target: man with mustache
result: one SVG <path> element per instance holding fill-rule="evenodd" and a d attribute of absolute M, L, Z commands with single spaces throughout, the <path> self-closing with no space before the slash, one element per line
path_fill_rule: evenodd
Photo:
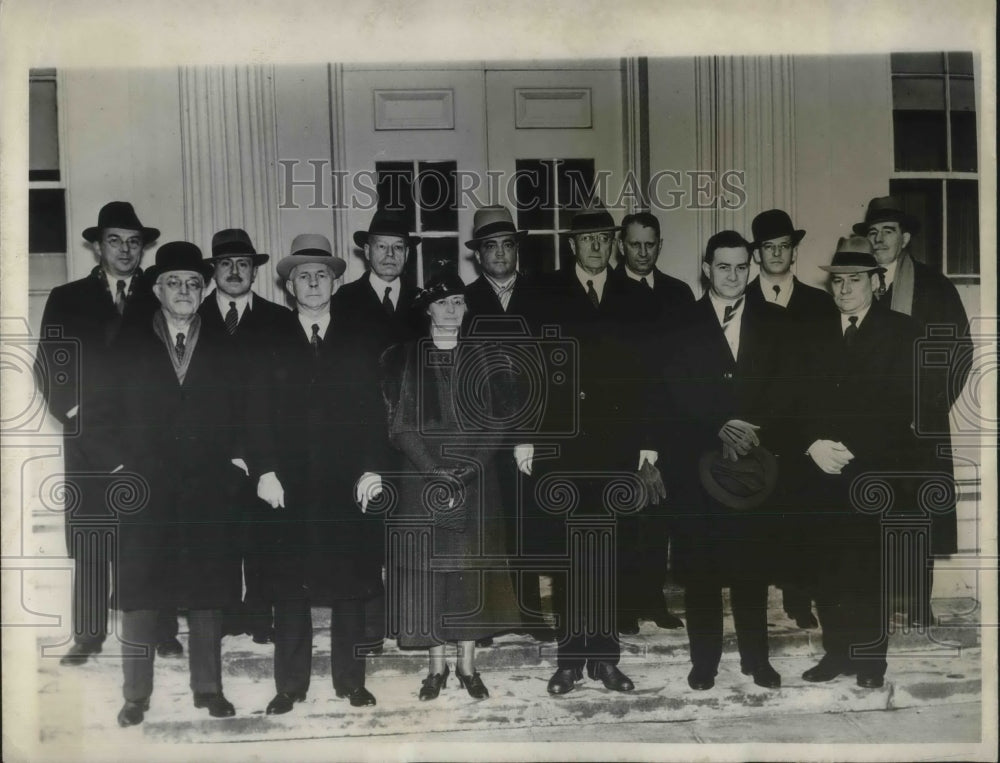
<path fill-rule="evenodd" d="M 237 377 L 246 385 L 261 372 L 256 369 L 272 365 L 278 349 L 278 333 L 294 318 L 291 310 L 262 298 L 252 290 L 259 267 L 269 261 L 269 254 L 257 253 L 247 231 L 231 227 L 215 233 L 212 240 L 212 255 L 209 261 L 213 266 L 214 295 L 204 300 L 199 310 L 203 331 L 217 336 L 231 364 L 240 369 Z M 235 634 L 249 632 L 257 644 L 273 640 L 271 607 L 275 596 L 273 581 L 268 581 L 262 563 L 262 554 L 256 549 L 262 539 L 257 535 L 270 533 L 269 527 L 274 521 L 273 511 L 257 499 L 253 485 L 248 480 L 242 493 L 237 497 L 240 513 L 246 520 L 242 529 L 245 589 L 242 608 L 234 613 L 227 613 L 225 632 Z M 244 388 L 233 391 L 242 396 L 246 393 Z"/>

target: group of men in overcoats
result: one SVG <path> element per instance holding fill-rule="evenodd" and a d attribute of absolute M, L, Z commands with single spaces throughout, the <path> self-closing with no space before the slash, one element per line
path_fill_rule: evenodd
<path fill-rule="evenodd" d="M 913 470 L 945 455 L 947 413 L 964 379 L 914 389 L 913 345 L 928 324 L 947 323 L 966 350 L 968 323 L 953 285 L 905 252 L 917 223 L 894 198 L 873 199 L 856 235 L 840 240 L 828 270 L 830 293 L 802 284 L 791 272 L 803 232 L 779 209 L 755 217 L 751 242 L 733 230 L 712 235 L 701 260 L 706 293 L 696 302 L 689 286 L 655 268 L 663 242 L 657 217 L 640 212 L 617 223 L 598 202 L 576 214 L 566 235 L 571 259 L 553 274 L 529 275 L 519 270 L 518 250 L 526 236 L 503 206 L 477 210 L 470 248 L 482 275 L 465 289 L 470 318 L 512 318 L 531 338 L 553 325 L 579 352 L 573 399 L 548 389 L 537 443 L 518 446 L 515 467 L 501 477 L 511 554 L 566 557 L 565 521 L 534 505 L 531 487 L 550 473 L 577 473 L 579 515 L 608 515 L 602 475 L 632 473 L 641 486 L 641 508 L 616 517 L 616 552 L 599 577 L 616 582 L 604 608 L 581 623 L 567 575 L 553 571 L 554 633 L 543 617 L 538 572 L 511 568 L 525 630 L 540 640 L 558 639 L 558 666 L 547 687 L 552 695 L 570 692 L 586 673 L 612 691 L 630 691 L 634 684 L 619 668 L 619 634 L 637 634 L 640 618 L 671 629 L 685 625 L 665 607 L 663 587 L 668 564 L 683 585 L 692 664 L 688 682 L 696 691 L 711 688 L 722 653 L 722 588 L 730 589 L 742 669 L 760 686 L 777 688 L 782 680 L 767 658 L 767 585 L 789 581 L 785 605 L 803 625 L 815 600 L 826 654 L 805 680 L 857 674 L 860 686 L 881 686 L 885 669 L 877 521 L 852 508 L 851 479 L 867 472 Z M 148 272 L 137 266 L 160 232 L 142 225 L 130 204 L 112 201 L 84 234 L 100 260 L 90 276 L 52 291 L 42 325 L 80 343 L 81 370 L 76 391 L 49 382 L 45 341 L 37 359 L 50 409 L 65 427 L 67 481 L 85 473 L 131 472 L 149 484 L 148 506 L 119 516 L 114 559 L 102 558 L 73 536 L 74 517 L 67 517 L 67 542 L 74 561 L 74 644 L 63 663 L 79 664 L 100 651 L 106 633 L 108 588 L 122 613 L 121 638 L 140 652 L 125 659 L 121 726 L 141 723 L 152 693 L 154 654 L 176 654 L 176 610 L 187 611 L 193 703 L 220 718 L 236 712 L 221 690 L 221 640 L 229 617 L 239 612 L 258 641 L 273 641 L 276 693 L 266 713 L 286 713 L 307 696 L 311 676 L 312 606 L 331 607 L 332 677 L 336 694 L 358 706 L 376 704 L 365 684 L 365 654 L 381 641 L 382 518 L 364 510 L 396 467 L 379 392 L 379 358 L 386 348 L 419 334 L 409 309 L 417 291 L 402 276 L 418 241 L 400 216 L 380 209 L 354 239 L 369 266 L 363 278 L 334 289 L 347 266 L 321 234 L 300 234 L 275 268 L 295 310 L 271 303 L 252 290 L 258 267 L 268 260 L 241 228 L 217 232 L 209 258 L 188 241 L 162 244 Z M 943 555 L 955 551 L 954 507 L 935 515 L 932 550 Z M 903 608 L 917 622 L 929 619 L 929 588 Z M 920 409 L 935 440 L 916 436 L 913 410 Z M 83 511 L 104 512 L 103 495 L 84 493 Z M 797 539 L 797 553 L 778 550 L 775 538 Z M 751 261 L 760 275 L 749 283 Z"/>

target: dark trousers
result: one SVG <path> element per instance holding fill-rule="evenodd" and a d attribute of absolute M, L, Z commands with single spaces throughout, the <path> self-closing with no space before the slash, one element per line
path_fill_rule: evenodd
<path fill-rule="evenodd" d="M 92 546 L 88 541 L 97 540 L 80 533 L 73 533 L 74 571 L 72 601 L 73 635 L 75 643 L 87 645 L 102 644 L 106 638 L 111 574 L 111 559 L 108 553 Z"/>
<path fill-rule="evenodd" d="M 685 590 L 686 624 L 690 643 L 691 661 L 695 667 L 716 670 L 721 659 L 723 648 L 723 621 L 722 586 L 716 581 L 690 581 Z M 768 660 L 767 613 L 767 583 L 753 581 L 730 585 L 731 602 L 741 662 L 744 668 L 752 670 L 756 663 Z"/>
<path fill-rule="evenodd" d="M 558 573 L 553 576 L 553 605 L 559 619 L 557 661 L 558 668 L 576 668 L 588 663 L 605 662 L 616 666 L 620 658 L 620 645 L 614 608 L 598 607 L 594 617 L 587 617 L 585 613 L 586 606 L 568 585 L 565 574 Z M 612 582 L 615 578 L 609 573 L 603 579 Z"/>
<path fill-rule="evenodd" d="M 530 487 L 519 492 L 518 487 L 521 479 L 515 463 L 511 460 L 509 464 L 502 465 L 499 472 L 499 484 L 503 505 L 505 510 L 506 550 L 509 557 L 514 558 L 526 556 L 525 536 L 530 530 L 531 523 L 527 519 L 525 502 L 530 498 Z M 511 570 L 511 585 L 521 612 L 521 621 L 526 626 L 543 625 L 539 573 L 534 571 L 520 571 L 515 568 Z"/>
<path fill-rule="evenodd" d="M 358 652 L 371 642 L 365 635 L 365 601 L 361 599 L 345 599 L 332 601 L 331 638 L 331 669 L 333 684 L 336 691 L 348 692 L 365 686 L 365 657 Z"/>
<path fill-rule="evenodd" d="M 639 514 L 635 516 L 624 516 L 618 518 L 618 613 L 620 621 L 631 620 L 655 615 L 667 609 L 662 591 L 666 580 L 668 561 L 668 538 L 666 525 L 659 516 Z"/>
<path fill-rule="evenodd" d="M 860 672 L 883 676 L 887 667 L 886 656 L 888 637 L 883 614 L 880 565 L 881 557 L 878 539 L 852 540 L 847 541 L 832 543 L 818 555 L 819 573 L 817 592 L 817 611 L 822 631 L 822 642 L 826 654 L 841 661 L 852 661 Z"/>
<path fill-rule="evenodd" d="M 307 693 L 310 683 L 312 647 L 312 623 L 309 602 L 305 599 L 278 601 L 274 602 L 274 675 L 276 691 L 280 693 Z"/>
<path fill-rule="evenodd" d="M 130 701 L 143 701 L 151 696 L 153 688 L 153 668 L 156 644 L 162 629 L 161 612 L 156 610 L 130 610 L 122 613 L 122 636 L 125 641 L 146 648 L 143 655 L 123 655 L 123 697 Z M 195 694 L 222 692 L 221 660 L 222 610 L 188 610 L 190 687 Z"/>

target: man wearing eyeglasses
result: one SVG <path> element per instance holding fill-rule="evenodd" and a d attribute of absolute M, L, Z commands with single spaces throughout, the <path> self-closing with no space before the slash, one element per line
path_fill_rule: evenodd
<path fill-rule="evenodd" d="M 142 226 L 130 202 L 112 201 L 100 209 L 96 226 L 86 228 L 82 234 L 97 256 L 98 263 L 86 277 L 55 288 L 47 300 L 41 323 L 41 339 L 35 363 L 35 378 L 39 380 L 51 413 L 64 427 L 63 447 L 65 478 L 79 497 L 78 506 L 67 512 L 65 528 L 68 552 L 74 563 L 72 610 L 73 645 L 61 661 L 61 665 L 82 665 L 90 655 L 100 653 L 106 635 L 110 561 L 99 547 L 85 541 L 87 523 L 107 516 L 104 495 L 105 484 L 95 478 L 100 421 L 95 399 L 99 386 L 95 381 L 110 360 L 114 343 L 124 324 L 143 320 L 156 309 L 156 301 L 139 267 L 144 250 L 159 237 L 159 229 Z M 181 654 L 181 647 L 176 638 L 176 618 L 168 615 L 163 618 L 162 654 Z M 67 339 L 76 342 L 75 368 L 67 368 L 58 351 Z"/>
<path fill-rule="evenodd" d="M 116 605 L 122 612 L 122 638 L 143 651 L 122 656 L 124 704 L 117 718 L 120 726 L 140 724 L 150 706 L 158 611 L 178 607 L 188 610 L 190 682 L 195 708 L 206 708 L 212 717 L 230 717 L 236 710 L 222 693 L 221 647 L 223 611 L 240 603 L 241 569 L 234 497 L 245 487 L 246 475 L 231 460 L 242 451 L 242 427 L 246 418 L 237 389 L 239 368 L 230 362 L 215 333 L 203 330 L 198 311 L 212 267 L 195 244 L 180 241 L 162 245 L 157 252 L 155 265 L 146 275 L 161 309 L 122 332 L 117 359 L 103 380 L 103 404 L 117 416 L 106 426 L 104 462 L 119 465 L 125 475 L 139 475 L 149 493 L 145 506 L 119 516 L 116 591 Z"/>

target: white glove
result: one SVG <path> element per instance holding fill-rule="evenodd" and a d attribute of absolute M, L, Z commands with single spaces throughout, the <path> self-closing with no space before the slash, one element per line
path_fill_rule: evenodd
<path fill-rule="evenodd" d="M 65 415 L 67 419 L 75 418 L 79 410 L 79 405 L 74 405 Z"/>
<path fill-rule="evenodd" d="M 854 458 L 854 454 L 849 451 L 842 443 L 828 440 L 816 440 L 806 452 L 821 470 L 829 474 L 840 474 L 843 468 Z"/>
<path fill-rule="evenodd" d="M 258 481 L 257 494 L 260 499 L 268 503 L 273 508 L 284 507 L 284 492 L 281 484 L 274 472 L 270 472 L 261 475 Z"/>
<path fill-rule="evenodd" d="M 118 466 L 113 469 L 112 469 L 110 473 L 114 474 L 124 469 L 124 465 L 123 464 L 119 464 Z"/>
<path fill-rule="evenodd" d="M 718 434 L 724 445 L 728 445 L 741 456 L 747 455 L 753 447 L 759 446 L 760 442 L 756 432 L 760 427 L 741 420 L 732 419 L 726 422 Z"/>
<path fill-rule="evenodd" d="M 534 448 L 533 444 L 521 444 L 514 447 L 514 458 L 518 469 L 524 474 L 530 476 L 532 471 Z"/>
<path fill-rule="evenodd" d="M 355 487 L 355 498 L 356 502 L 360 503 L 362 512 L 366 511 L 369 501 L 381 495 L 383 489 L 382 482 L 380 475 L 372 472 L 365 472 L 358 481 Z"/>
<path fill-rule="evenodd" d="M 240 469 L 244 472 L 245 476 L 249 477 L 249 470 L 247 465 L 245 461 L 241 458 L 231 459 L 232 464 Z"/>

